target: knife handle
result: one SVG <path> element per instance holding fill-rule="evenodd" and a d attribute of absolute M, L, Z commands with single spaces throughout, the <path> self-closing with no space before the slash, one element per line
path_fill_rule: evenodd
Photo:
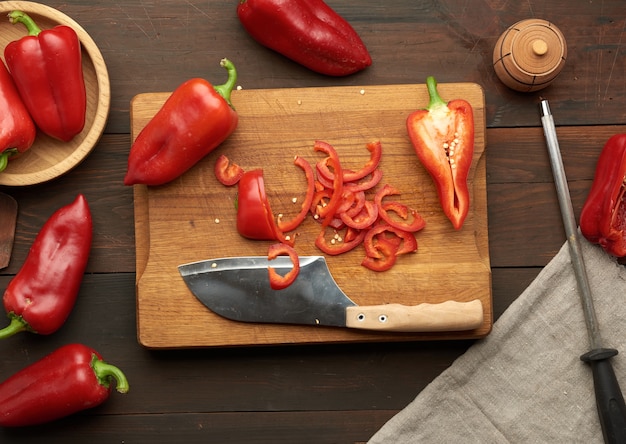
<path fill-rule="evenodd" d="M 479 327 L 483 322 L 483 306 L 480 300 L 476 299 L 469 302 L 448 301 L 436 304 L 424 303 L 413 306 L 407 306 L 399 304 L 389 304 L 370 306 L 352 306 L 346 308 L 346 326 L 351 328 L 399 332 L 430 332 L 471 330 Z"/>

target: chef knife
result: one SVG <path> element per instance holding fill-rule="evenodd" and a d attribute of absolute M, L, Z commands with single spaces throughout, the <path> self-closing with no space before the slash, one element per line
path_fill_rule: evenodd
<path fill-rule="evenodd" d="M 596 403 L 604 439 L 606 443 L 615 444 L 626 444 L 626 405 L 610 359 L 619 353 L 616 349 L 604 347 L 594 307 L 592 294 L 580 243 L 580 239 L 556 133 L 553 117 L 547 100 L 541 100 L 540 105 L 541 119 L 553 173 L 556 190 L 568 243 L 571 259 L 575 274 L 588 333 L 591 350 L 579 358 L 591 365 L 593 375 Z"/>
<path fill-rule="evenodd" d="M 268 266 L 273 267 L 278 273 L 284 274 L 293 267 L 288 257 L 279 257 L 270 261 L 265 256 L 251 256 L 213 259 L 180 265 L 179 271 L 184 281 L 193 294 L 208 308 L 222 317 L 241 322 L 316 325 L 399 332 L 428 332 L 473 330 L 483 323 L 483 303 L 478 299 L 467 302 L 448 301 L 434 304 L 424 303 L 413 306 L 406 306 L 399 304 L 386 304 L 374 306 L 358 306 L 339 288 L 332 276 L 323 256 L 300 256 L 300 272 L 294 283 L 282 290 L 271 290 L 268 274 Z"/>

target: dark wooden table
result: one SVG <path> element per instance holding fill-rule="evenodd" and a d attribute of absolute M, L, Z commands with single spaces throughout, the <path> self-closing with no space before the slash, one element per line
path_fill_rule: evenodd
<path fill-rule="evenodd" d="M 610 135 L 626 131 L 626 6 L 622 0 L 552 0 L 527 2 L 436 0 L 363 1 L 329 0 L 329 4 L 350 21 L 368 46 L 374 61 L 369 69 L 344 79 L 320 76 L 259 46 L 242 30 L 235 13 L 237 0 L 104 2 L 69 0 L 45 2 L 80 22 L 102 50 L 111 78 L 112 106 L 106 130 L 96 149 L 79 167 L 51 183 L 21 188 L 0 187 L 18 200 L 20 207 L 15 246 L 10 266 L 0 274 L 3 289 L 19 269 L 37 232 L 51 213 L 83 192 L 91 205 L 94 219 L 94 246 L 77 305 L 64 327 L 49 338 L 25 333 L 0 342 L 0 376 L 1 380 L 65 343 L 80 341 L 92 346 L 125 371 L 132 387 L 128 395 L 113 394 L 105 405 L 50 424 L 24 429 L 0 430 L 2 443 L 65 443 L 69 442 L 112 443 L 176 442 L 343 443 L 364 442 L 467 349 L 473 341 L 426 342 L 152 351 L 139 346 L 136 334 L 135 255 L 132 189 L 122 184 L 130 144 L 129 101 L 141 92 L 170 91 L 187 78 L 200 75 L 210 80 L 223 79 L 223 72 L 216 62 L 226 55 L 238 65 L 240 84 L 254 88 L 423 83 L 427 75 L 435 75 L 439 82 L 475 82 L 483 86 L 486 98 L 489 241 L 492 270 L 494 315 L 496 319 L 534 278 L 565 241 L 538 113 L 539 96 L 550 99 L 577 215 L 590 187 L 597 155 Z M 553 85 L 539 93 L 512 92 L 499 81 L 491 66 L 493 48 L 499 35 L 510 25 L 526 17 L 552 20 L 566 36 L 569 54 L 564 70 Z"/>

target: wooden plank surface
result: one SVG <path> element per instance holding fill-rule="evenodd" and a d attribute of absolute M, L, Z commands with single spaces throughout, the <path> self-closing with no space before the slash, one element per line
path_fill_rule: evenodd
<path fill-rule="evenodd" d="M 442 213 L 432 181 L 417 159 L 406 133 L 405 120 L 411 111 L 425 107 L 429 98 L 424 84 L 234 91 L 232 101 L 240 116 L 239 128 L 221 147 L 176 181 L 160 187 L 136 186 L 135 195 L 137 255 L 138 340 L 147 347 L 160 348 L 396 340 L 472 338 L 485 336 L 491 329 L 491 275 L 488 250 L 486 203 L 484 98 L 481 88 L 475 84 L 441 84 L 438 89 L 444 99 L 465 98 L 474 107 L 476 128 L 474 162 L 470 176 L 472 208 L 462 230 L 455 231 Z M 331 273 L 341 288 L 359 305 L 437 303 L 452 299 L 463 302 L 480 298 L 484 308 L 484 321 L 478 329 L 460 332 L 402 334 L 354 331 L 346 329 L 237 323 L 220 317 L 201 305 L 185 286 L 177 271 L 178 264 L 219 257 L 267 254 L 268 243 L 244 239 L 236 233 L 234 205 L 237 189 L 220 186 L 213 174 L 213 161 L 221 152 L 246 169 L 263 168 L 268 195 L 273 210 L 289 216 L 299 209 L 290 199 L 301 196 L 305 183 L 301 171 L 292 164 L 294 154 L 316 162 L 313 144 L 316 139 L 324 140 L 336 147 L 345 168 L 357 169 L 367 161 L 369 153 L 364 147 L 368 141 L 379 139 L 383 147 L 381 166 L 384 176 L 381 184 L 390 183 L 402 192 L 399 200 L 418 209 L 428 223 L 418 235 L 419 252 L 401 258 L 391 270 L 383 273 L 372 272 L 359 265 L 364 254 L 362 249 L 327 259 Z M 147 93 L 134 98 L 131 109 L 133 139 L 168 97 L 167 93 Z M 300 255 L 321 254 L 313 244 L 320 226 L 310 218 L 298 231 L 296 248 Z M 182 318 L 186 320 L 181 326 L 176 320 Z"/>

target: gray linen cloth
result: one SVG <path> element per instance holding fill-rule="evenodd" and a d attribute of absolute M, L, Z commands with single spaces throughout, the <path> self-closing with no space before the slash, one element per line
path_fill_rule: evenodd
<path fill-rule="evenodd" d="M 580 356 L 590 349 L 583 313 L 567 242 L 558 253 L 529 286 L 510 306 L 494 324 L 492 332 L 485 338 L 475 343 L 447 369 L 421 392 L 408 406 L 388 421 L 370 440 L 370 444 L 391 443 L 604 443 L 596 407 L 591 368 L 580 360 Z M 596 312 L 605 347 L 617 349 L 620 353 L 611 359 L 622 390 L 626 390 L 626 268 L 611 258 L 600 248 L 581 239 L 585 262 L 593 294 Z"/>

